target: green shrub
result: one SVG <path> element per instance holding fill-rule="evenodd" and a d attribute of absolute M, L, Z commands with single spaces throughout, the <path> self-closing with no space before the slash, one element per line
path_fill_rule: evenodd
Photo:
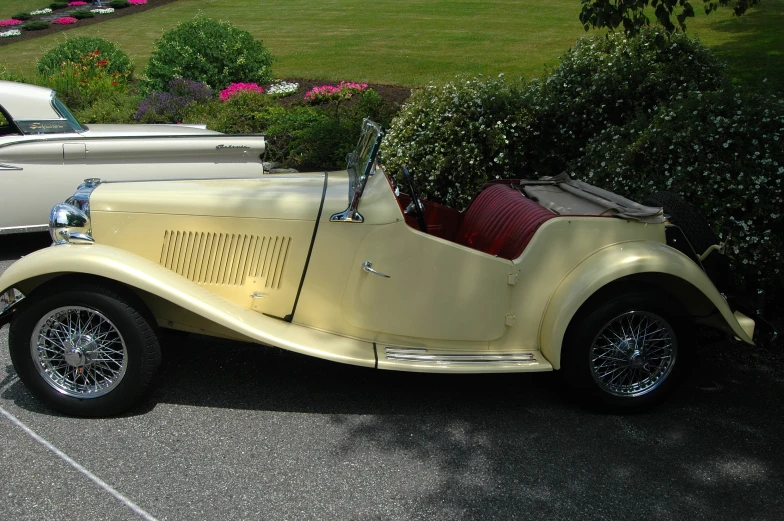
<path fill-rule="evenodd" d="M 87 55 L 98 53 L 93 61 L 91 67 L 96 66 L 100 63 L 107 62 L 102 66 L 111 75 L 116 74 L 130 80 L 134 70 L 134 65 L 126 53 L 119 49 L 111 42 L 100 38 L 88 37 L 76 37 L 69 39 L 44 53 L 38 63 L 38 71 L 43 77 L 58 73 L 63 63 L 67 62 L 80 63 Z"/>
<path fill-rule="evenodd" d="M 639 200 L 655 191 L 666 190 L 679 193 L 701 210 L 718 234 L 725 220 L 731 216 L 742 228 L 733 236 L 736 271 L 748 281 L 768 284 L 777 279 L 782 280 L 784 257 L 784 164 L 784 99 L 740 93 L 735 87 L 712 92 L 693 92 L 653 109 L 652 114 L 642 113 L 626 125 L 608 127 L 588 144 L 585 157 L 573 162 L 573 176 Z"/>
<path fill-rule="evenodd" d="M 271 64 L 272 58 L 260 41 L 254 39 L 250 33 L 240 29 L 227 22 L 212 20 L 198 14 L 193 20 L 180 24 L 157 39 L 146 70 L 147 79 L 143 87 L 147 92 L 164 90 L 165 86 L 175 77 L 181 77 L 205 83 L 214 90 L 219 90 L 234 82 L 266 83 L 272 79 Z"/>
<path fill-rule="evenodd" d="M 356 145 L 362 119 L 369 116 L 379 121 L 390 121 L 395 111 L 373 91 L 368 90 L 352 104 L 343 106 L 337 116 L 331 106 L 317 107 L 301 105 L 283 106 L 266 94 L 250 91 L 241 92 L 224 101 L 188 105 L 182 122 L 206 124 L 209 129 L 227 133 L 264 133 L 267 141 L 267 159 L 298 169 L 339 169 L 345 167 L 345 157 Z"/>
<path fill-rule="evenodd" d="M 560 60 L 560 64 L 542 81 L 532 81 L 530 92 L 537 114 L 533 136 L 526 146 L 525 165 L 529 171 L 541 175 L 557 174 L 564 169 L 569 161 L 581 155 L 588 140 L 608 125 L 619 125 L 635 117 L 638 111 L 649 111 L 661 103 L 693 90 L 714 90 L 726 84 L 725 67 L 710 50 L 697 40 L 682 33 L 667 34 L 662 28 L 644 29 L 638 37 L 626 38 L 622 33 L 580 39 Z"/>
<path fill-rule="evenodd" d="M 22 25 L 22 29 L 28 31 L 44 30 L 48 28 L 50 24 L 48 22 L 40 20 L 34 20 L 26 23 Z"/>
<path fill-rule="evenodd" d="M 108 5 L 113 8 L 118 9 L 122 9 L 130 7 L 131 4 L 126 0 L 111 0 Z"/>
<path fill-rule="evenodd" d="M 75 117 L 84 124 L 117 124 L 136 123 L 134 116 L 138 105 L 141 100 L 140 96 L 129 94 L 122 96 L 107 96 L 98 98 L 94 103 L 80 110 L 74 112 Z"/>
<path fill-rule="evenodd" d="M 94 13 L 87 9 L 82 9 L 73 11 L 68 15 L 80 20 L 85 19 L 96 17 Z"/>
<path fill-rule="evenodd" d="M 26 12 L 22 12 L 14 15 L 10 18 L 25 21 L 29 20 L 33 17 L 28 13 Z"/>
<path fill-rule="evenodd" d="M 54 10 L 61 9 L 63 9 L 69 7 L 69 6 L 68 2 L 54 2 L 49 5 L 49 7 Z"/>
<path fill-rule="evenodd" d="M 521 83 L 498 78 L 477 77 L 473 78 L 461 78 L 442 86 L 431 85 L 413 94 L 393 121 L 382 144 L 381 156 L 388 173 L 397 175 L 405 164 L 416 178 L 417 187 L 424 198 L 459 208 L 464 207 L 478 187 L 491 178 L 519 176 L 520 155 L 531 124 L 531 112 Z"/>

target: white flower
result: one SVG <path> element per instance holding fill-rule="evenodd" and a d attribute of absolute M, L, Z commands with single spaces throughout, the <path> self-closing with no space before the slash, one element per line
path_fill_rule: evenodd
<path fill-rule="evenodd" d="M 97 8 L 95 9 L 91 9 L 91 12 L 98 14 L 106 15 L 107 14 L 111 14 L 115 12 L 114 8 Z"/>
<path fill-rule="evenodd" d="M 21 31 L 17 29 L 11 29 L 13 30 L 3 31 L 5 32 L 0 32 L 0 38 L 5 38 L 9 37 L 20 36 L 21 35 Z"/>
<path fill-rule="evenodd" d="M 52 9 L 48 8 L 43 8 L 45 9 L 41 9 L 33 11 L 29 13 L 32 16 L 40 15 L 44 14 L 48 14 L 52 12 Z"/>

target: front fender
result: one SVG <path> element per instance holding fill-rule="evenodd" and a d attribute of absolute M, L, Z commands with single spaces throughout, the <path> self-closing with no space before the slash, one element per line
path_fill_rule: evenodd
<path fill-rule="evenodd" d="M 669 276 L 670 280 L 680 279 L 683 284 L 689 284 L 698 290 L 718 311 L 736 336 L 747 343 L 752 344 L 753 321 L 739 313 L 733 313 L 725 300 L 702 269 L 690 259 L 676 250 L 660 243 L 642 241 L 619 243 L 600 250 L 587 258 L 579 264 L 561 281 L 549 301 L 544 314 L 540 330 L 540 343 L 543 355 L 549 360 L 555 369 L 559 369 L 562 343 L 570 322 L 583 304 L 599 290 L 609 284 L 625 277 L 644 274 Z"/>
<path fill-rule="evenodd" d="M 156 296 L 172 304 L 259 343 L 275 346 L 301 353 L 340 362 L 371 367 L 375 367 L 375 355 L 372 343 L 339 336 L 270 317 L 242 307 L 151 261 L 123 250 L 103 245 L 77 245 L 65 244 L 39 250 L 12 264 L 0 277 L 0 293 L 14 287 L 26 294 L 42 282 L 56 276 L 72 274 L 86 274 L 113 280 Z"/>

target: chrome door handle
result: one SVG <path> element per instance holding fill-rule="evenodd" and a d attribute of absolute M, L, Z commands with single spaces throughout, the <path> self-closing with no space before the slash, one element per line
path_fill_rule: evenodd
<path fill-rule="evenodd" d="M 362 267 L 364 271 L 370 273 L 386 278 L 391 278 L 390 276 L 377 271 L 373 269 L 372 268 L 372 262 L 370 261 L 367 261 L 363 262 Z"/>

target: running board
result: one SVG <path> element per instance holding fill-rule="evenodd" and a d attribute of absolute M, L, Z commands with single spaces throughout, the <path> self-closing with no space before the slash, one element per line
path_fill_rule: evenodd
<path fill-rule="evenodd" d="M 544 359 L 539 351 L 513 352 L 499 352 L 459 353 L 430 350 L 423 348 L 406 348 L 386 346 L 383 352 L 383 357 L 379 356 L 378 365 L 379 369 L 387 369 L 422 372 L 446 372 L 469 373 L 502 372 L 531 372 L 552 370 L 550 363 Z"/>

